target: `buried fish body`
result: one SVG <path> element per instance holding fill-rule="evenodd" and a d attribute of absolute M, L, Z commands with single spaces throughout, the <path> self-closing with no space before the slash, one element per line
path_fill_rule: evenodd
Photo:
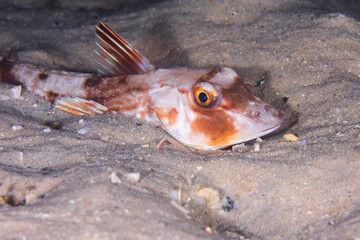
<path fill-rule="evenodd" d="M 190 148 L 201 150 L 212 150 L 219 149 L 263 136 L 277 129 L 285 119 L 285 113 L 266 103 L 251 93 L 248 87 L 248 83 L 243 82 L 235 71 L 226 67 L 213 70 L 209 69 L 191 69 L 185 68 L 157 69 L 142 55 L 128 43 L 104 24 L 100 22 L 96 28 L 96 38 L 95 61 L 97 65 L 97 74 L 86 74 L 44 69 L 37 66 L 17 62 L 5 57 L 0 60 L 1 82 L 19 84 L 55 103 L 56 107 L 65 111 L 79 115 L 90 114 L 99 114 L 107 112 L 117 112 L 127 114 L 159 125 L 171 136 Z"/>

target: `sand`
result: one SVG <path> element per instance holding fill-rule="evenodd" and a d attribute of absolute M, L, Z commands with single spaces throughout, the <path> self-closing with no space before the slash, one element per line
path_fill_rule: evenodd
<path fill-rule="evenodd" d="M 20 99 L 13 97 L 11 85 L 0 83 L 0 239 L 360 239 L 360 25 L 356 2 L 283 0 L 219 1 L 192 0 L 155 1 L 151 4 L 127 5 L 129 1 L 22 1 L 3 1 L 0 5 L 0 50 L 3 55 L 12 47 L 14 59 L 56 69 L 93 73 L 94 26 L 100 19 L 122 35 L 159 68 L 182 66 L 194 68 L 232 67 L 247 81 L 256 85 L 254 92 L 268 102 L 290 114 L 288 120 L 278 131 L 262 139 L 261 143 L 250 142 L 234 151 L 230 149 L 211 152 L 195 152 L 174 141 L 156 150 L 156 145 L 168 135 L 160 129 L 141 121 L 121 115 L 76 116 L 56 110 L 45 100 L 23 89 Z M 299 140 L 284 139 L 283 134 L 294 134 Z"/>

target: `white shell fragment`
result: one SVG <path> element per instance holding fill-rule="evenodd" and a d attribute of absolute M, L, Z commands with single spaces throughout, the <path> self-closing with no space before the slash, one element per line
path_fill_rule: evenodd
<path fill-rule="evenodd" d="M 85 134 L 90 130 L 93 128 L 89 125 L 88 126 L 84 126 L 86 127 L 80 129 L 79 131 L 78 129 L 78 134 L 82 134 L 81 135 Z"/>
<path fill-rule="evenodd" d="M 196 166 L 196 170 L 199 171 L 201 171 L 203 168 L 203 166 Z"/>
<path fill-rule="evenodd" d="M 171 199 L 175 201 L 178 201 L 178 190 L 174 190 L 169 193 L 171 194 L 169 194 Z"/>
<path fill-rule="evenodd" d="M 134 173 L 129 173 L 125 174 L 126 178 L 127 181 L 132 183 L 136 183 L 139 182 L 141 176 L 139 172 L 132 172 Z"/>
<path fill-rule="evenodd" d="M 21 85 L 17 86 L 16 86 L 10 89 L 10 90 L 12 93 L 14 98 L 16 99 L 20 99 L 21 95 L 22 87 Z"/>
<path fill-rule="evenodd" d="M 51 129 L 48 127 L 44 129 L 43 130 L 44 133 L 48 133 L 51 132 Z"/>
<path fill-rule="evenodd" d="M 254 144 L 254 152 L 259 152 L 260 150 L 260 143 L 258 142 Z"/>
<path fill-rule="evenodd" d="M 120 179 L 115 172 L 111 172 L 110 176 L 109 174 L 110 181 L 114 184 L 120 184 L 122 183 Z"/>
<path fill-rule="evenodd" d="M 174 207 L 185 215 L 189 215 L 190 213 L 190 211 L 184 207 L 179 204 L 179 203 L 173 200 L 170 201 L 170 202 Z"/>

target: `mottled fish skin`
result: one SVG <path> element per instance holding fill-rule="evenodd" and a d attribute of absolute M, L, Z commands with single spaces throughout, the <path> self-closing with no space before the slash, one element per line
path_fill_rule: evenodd
<path fill-rule="evenodd" d="M 98 47 L 95 51 L 98 67 L 98 74 L 88 74 L 50 70 L 29 64 L 25 64 L 10 60 L 6 56 L 0 61 L 1 81 L 13 84 L 19 84 L 53 102 L 71 98 L 70 101 L 63 101 L 66 105 L 66 111 L 78 114 L 78 108 L 87 105 L 92 108 L 79 112 L 90 114 L 108 112 L 119 112 L 160 125 L 167 133 L 188 147 L 200 150 L 213 150 L 222 148 L 263 136 L 277 129 L 285 119 L 285 113 L 257 98 L 248 88 L 248 84 L 244 83 L 235 71 L 227 67 L 216 69 L 192 69 L 184 68 L 162 69 L 155 69 L 146 58 L 119 36 L 100 22 L 97 28 L 97 43 Z M 73 103 L 77 104 L 76 109 L 71 110 Z M 103 105 L 98 107 L 96 103 Z M 94 101 L 90 103 L 85 100 Z"/>
<path fill-rule="evenodd" d="M 29 90 L 39 95 L 44 97 L 53 103 L 55 100 L 65 96 L 70 97 L 86 97 L 86 91 L 84 87 L 87 79 L 95 78 L 98 75 L 94 74 L 79 73 L 63 71 L 51 70 L 39 67 L 34 65 L 22 63 L 4 58 L 0 62 L 1 77 L 0 81 L 16 85 L 21 85 L 25 87 Z"/>

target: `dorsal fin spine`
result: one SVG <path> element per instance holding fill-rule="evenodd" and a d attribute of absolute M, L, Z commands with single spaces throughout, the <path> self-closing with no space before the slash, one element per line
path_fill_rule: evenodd
<path fill-rule="evenodd" d="M 135 64 L 132 64 L 130 61 L 129 63 L 128 59 L 125 57 L 129 55 L 129 52 L 127 51 L 112 38 L 108 38 L 110 41 L 111 39 L 112 44 L 111 44 L 110 43 L 105 41 L 105 36 L 110 36 L 105 33 L 99 28 L 97 26 L 97 30 L 99 30 L 104 36 L 102 39 L 97 33 L 97 37 L 105 44 L 110 47 L 111 47 L 112 50 L 122 57 L 122 59 L 128 61 L 127 62 L 130 66 L 132 65 L 136 67 L 139 67 Z M 117 59 L 107 50 L 98 43 L 97 42 L 97 46 L 98 46 L 105 52 L 121 66 L 121 64 L 118 59 Z M 124 52 L 126 53 L 125 55 L 121 52 L 120 52 L 113 47 L 112 45 L 113 44 L 117 46 Z M 140 70 L 140 68 L 137 69 Z M 102 57 L 104 57 L 103 55 Z"/>
<path fill-rule="evenodd" d="M 111 61 L 106 58 L 106 56 L 104 56 L 99 52 L 95 49 L 94 48 L 94 52 L 98 55 L 101 56 L 103 60 L 104 60 L 115 68 L 119 67 L 120 65 L 121 67 L 121 65 L 117 59 L 105 49 L 100 45 L 97 43 L 95 44 L 103 51 L 109 55 L 107 56 L 109 56 L 115 61 L 113 62 Z M 109 70 L 115 74 L 112 70 L 106 67 L 107 69 L 108 70 Z M 116 62 L 119 66 L 116 66 L 115 64 Z M 102 64 L 99 62 L 98 62 L 98 63 Z M 96 61 L 96 58 L 95 59 Z"/>
<path fill-rule="evenodd" d="M 95 61 L 97 65 L 98 73 L 106 75 L 117 75 L 140 74 L 152 71 L 154 68 L 154 66 L 150 64 L 148 60 L 135 49 L 120 36 L 113 31 L 107 26 L 100 21 L 97 27 L 96 25 L 96 49 L 94 50 L 95 56 Z"/>
<path fill-rule="evenodd" d="M 129 68 L 132 66 L 128 63 L 124 62 L 119 62 L 119 61 L 116 57 L 115 58 L 113 53 L 112 53 L 107 49 L 103 47 L 100 43 L 96 42 L 96 44 L 99 49 L 99 51 L 94 50 L 96 51 L 95 52 L 101 59 L 101 60 L 105 61 L 112 66 L 110 73 L 114 75 L 118 73 L 122 73 L 120 70 L 125 67 L 125 68 Z M 102 38 L 97 35 L 97 36 L 106 46 L 110 47 L 112 51 L 116 53 L 117 55 L 122 57 L 123 60 L 124 58 L 122 54 L 121 54 Z M 103 64 L 101 65 L 108 70 L 110 69 L 108 66 L 107 68 L 105 64 Z M 112 59 L 114 61 L 110 61 L 108 58 Z M 98 62 L 101 64 L 101 63 L 99 60 Z M 114 71 L 117 70 L 119 71 Z"/>
<path fill-rule="evenodd" d="M 97 65 L 101 67 L 101 68 L 98 67 L 97 69 L 98 73 L 103 74 L 101 75 L 106 75 L 108 73 L 112 73 L 114 75 L 116 74 L 109 68 L 100 62 L 95 58 L 94 60 Z M 105 58 L 102 58 L 110 64 L 113 65 L 112 63 Z M 100 54 L 95 50 L 94 50 L 95 54 Z M 104 67 L 105 71 L 101 70 L 102 67 L 103 69 Z"/>

